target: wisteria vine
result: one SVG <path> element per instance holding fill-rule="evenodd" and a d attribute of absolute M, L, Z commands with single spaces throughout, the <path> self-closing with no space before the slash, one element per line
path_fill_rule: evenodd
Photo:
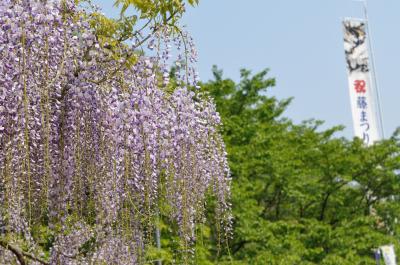
<path fill-rule="evenodd" d="M 2 0 L 0 4 L 0 257 L 0 263 L 7 264 L 17 260 L 22 264 L 28 260 L 33 264 L 141 264 L 145 262 L 146 246 L 151 245 L 155 221 L 161 205 L 168 205 L 168 217 L 180 227 L 178 232 L 184 248 L 190 248 L 195 239 L 196 224 L 202 220 L 207 194 L 215 194 L 218 221 L 229 226 L 230 216 L 229 194 L 230 180 L 224 145 L 218 131 L 220 120 L 214 104 L 199 92 L 188 87 L 196 87 L 197 75 L 191 63 L 195 61 L 195 48 L 186 33 L 173 34 L 174 30 L 166 26 L 155 29 L 149 40 L 149 48 L 154 50 L 155 56 L 138 55 L 135 64 L 126 64 L 123 58 L 115 59 L 99 41 L 89 23 L 89 16 L 72 1 L 64 0 L 45 1 L 35 0 Z M 33 230 L 44 226 L 53 237 L 47 258 L 43 252 L 43 246 L 32 237 Z M 170 75 L 171 47 L 181 52 L 174 62 L 175 75 Z M 134 53 L 137 46 L 125 46 L 126 53 Z M 17 253 L 23 244 L 22 258 Z"/>

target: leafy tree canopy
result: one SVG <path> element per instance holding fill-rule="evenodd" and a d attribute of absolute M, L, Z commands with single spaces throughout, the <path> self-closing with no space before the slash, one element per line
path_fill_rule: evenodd
<path fill-rule="evenodd" d="M 374 264 L 373 250 L 384 244 L 395 244 L 398 248 L 399 224 L 399 181 L 400 157 L 399 132 L 395 133 L 388 139 L 367 148 L 358 137 L 351 140 L 334 136 L 344 127 L 339 126 L 328 129 L 321 129 L 322 121 L 309 120 L 297 125 L 282 115 L 291 100 L 279 100 L 268 95 L 269 90 L 275 85 L 275 79 L 267 77 L 268 70 L 253 75 L 247 70 L 241 70 L 241 81 L 237 83 L 222 76 L 222 71 L 213 67 L 214 79 L 202 85 L 216 104 L 224 125 L 223 134 L 227 149 L 233 181 L 234 233 L 230 246 L 230 253 L 226 252 L 214 264 L 241 264 Z"/>

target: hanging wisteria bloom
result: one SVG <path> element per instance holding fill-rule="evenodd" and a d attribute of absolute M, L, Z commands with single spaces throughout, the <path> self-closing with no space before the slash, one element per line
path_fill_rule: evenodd
<path fill-rule="evenodd" d="M 230 220 L 229 190 L 230 182 L 224 144 L 218 132 L 220 120 L 213 103 L 196 90 L 197 74 L 191 65 L 195 60 L 195 49 L 189 36 L 183 32 L 174 35 L 174 30 L 165 26 L 155 29 L 147 43 L 154 56 L 137 55 L 135 63 L 126 63 L 127 59 L 113 56 L 112 51 L 99 41 L 89 22 L 90 16 L 75 5 L 74 1 L 2 0 L 0 6 L 0 264 L 141 264 L 146 262 L 146 248 L 154 243 L 153 234 L 161 207 L 168 207 L 166 217 L 177 226 L 182 249 L 190 249 L 195 241 L 196 224 L 202 221 L 206 198 L 210 194 L 214 194 L 217 215 L 221 224 L 228 224 Z M 134 54 L 136 46 L 125 45 L 123 53 Z M 172 47 L 183 52 L 172 58 Z M 44 235 L 52 240 L 39 241 Z M 171 75 L 170 65 L 173 65 L 175 75 Z"/>

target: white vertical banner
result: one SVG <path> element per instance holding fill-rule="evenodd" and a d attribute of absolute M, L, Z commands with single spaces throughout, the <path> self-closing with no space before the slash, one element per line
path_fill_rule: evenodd
<path fill-rule="evenodd" d="M 393 245 L 386 245 L 388 246 L 383 246 L 380 248 L 386 265 L 396 265 L 396 258 L 395 254 L 394 247 Z"/>
<path fill-rule="evenodd" d="M 357 19 L 346 19 L 343 21 L 344 35 L 344 43 L 348 74 L 349 88 L 353 121 L 354 130 L 355 136 L 363 140 L 365 144 L 370 145 L 374 143 L 375 141 L 380 140 L 375 105 L 374 93 L 372 85 L 372 78 L 370 69 L 367 37 L 366 30 L 366 25 L 365 21 Z"/>

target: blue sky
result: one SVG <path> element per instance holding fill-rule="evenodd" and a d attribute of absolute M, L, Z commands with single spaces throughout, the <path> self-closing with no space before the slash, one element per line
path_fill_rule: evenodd
<path fill-rule="evenodd" d="M 224 76 L 239 81 L 239 70 L 243 68 L 250 69 L 255 73 L 266 68 L 270 69 L 270 76 L 277 78 L 277 86 L 268 93 L 279 98 L 295 97 L 284 115 L 298 122 L 312 118 L 325 120 L 325 128 L 340 124 L 346 126 L 343 136 L 352 137 L 353 133 L 342 37 L 341 18 L 350 16 L 363 17 L 361 4 L 350 0 L 201 0 L 197 8 L 189 8 L 182 21 L 194 38 L 199 52 L 198 69 L 202 80 L 206 81 L 212 78 L 211 67 L 215 64 L 224 71 Z M 380 86 L 385 135 L 389 137 L 400 124 L 399 108 L 400 92 L 400 30 L 400 0 L 369 0 L 368 5 L 378 79 Z M 113 0 L 95 0 L 94 2 L 103 7 L 103 13 L 112 16 L 117 12 L 112 6 Z"/>

